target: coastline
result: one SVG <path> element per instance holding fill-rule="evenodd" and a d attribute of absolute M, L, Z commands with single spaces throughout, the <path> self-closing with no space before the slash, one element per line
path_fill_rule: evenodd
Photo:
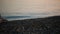
<path fill-rule="evenodd" d="M 60 16 L 51 16 L 53 17 L 40 18 L 31 19 L 19 20 L 8 21 L 4 23 L 1 23 L 0 25 L 1 25 L 0 29 L 1 27 L 0 32 L 1 30 L 0 34 L 58 34 L 60 33 L 59 30 L 60 32 Z M 57 27 L 56 28 L 56 26 L 57 26 Z M 49 32 L 50 33 L 48 33 L 48 32 Z"/>
<path fill-rule="evenodd" d="M 2 16 L 3 18 L 8 20 L 9 21 L 16 20 L 20 20 L 31 19 L 40 18 L 51 17 L 54 15 L 48 15 L 50 16 L 46 15 L 32 15 L 34 16 L 29 15 L 27 16 Z"/>

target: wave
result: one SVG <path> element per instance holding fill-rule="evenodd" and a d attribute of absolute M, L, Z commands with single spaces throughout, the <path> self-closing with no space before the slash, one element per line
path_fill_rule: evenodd
<path fill-rule="evenodd" d="M 1 16 L 4 18 L 10 21 L 11 20 L 19 20 L 30 19 L 38 18 L 49 17 L 46 15 L 41 16 L 43 15 L 36 15 L 34 16 Z"/>

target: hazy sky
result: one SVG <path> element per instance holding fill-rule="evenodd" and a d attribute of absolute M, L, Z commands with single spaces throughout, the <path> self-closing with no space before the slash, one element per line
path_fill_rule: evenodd
<path fill-rule="evenodd" d="M 56 15 L 59 14 L 60 15 L 59 13 L 60 13 L 60 0 L 2 0 L 2 12 L 1 13 L 2 13 L 2 15 L 18 15 L 18 14 L 26 14 L 27 15 L 28 14 L 29 15 L 29 14 L 41 14 L 41 13 L 44 13 L 44 14 L 50 14 L 50 15 L 53 14 Z M 1 10 L 0 10 L 1 11 Z"/>

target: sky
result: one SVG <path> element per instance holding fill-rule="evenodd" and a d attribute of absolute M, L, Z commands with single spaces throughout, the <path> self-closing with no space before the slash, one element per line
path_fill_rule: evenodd
<path fill-rule="evenodd" d="M 7 16 L 12 15 L 60 15 L 60 0 L 1 0 L 1 5 L 3 6 L 0 6 L 1 7 L 0 12 L 3 16 L 9 15 Z"/>

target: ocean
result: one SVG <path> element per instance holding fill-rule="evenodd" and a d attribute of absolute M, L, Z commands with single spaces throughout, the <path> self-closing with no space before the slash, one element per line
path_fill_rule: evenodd
<path fill-rule="evenodd" d="M 32 15 L 34 16 L 28 15 L 30 16 L 2 16 L 3 18 L 9 20 L 7 21 L 18 20 L 30 19 L 41 18 L 52 16 L 52 15 L 47 16 L 49 15 Z"/>

